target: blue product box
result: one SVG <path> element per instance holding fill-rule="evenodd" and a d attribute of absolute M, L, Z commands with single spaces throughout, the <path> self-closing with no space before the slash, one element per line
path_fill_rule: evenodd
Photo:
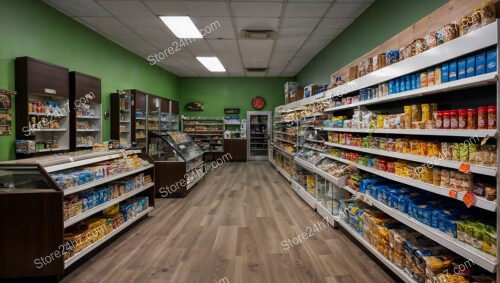
<path fill-rule="evenodd" d="M 475 56 L 469 56 L 467 57 L 466 68 L 466 78 L 471 77 L 475 75 Z"/>
<path fill-rule="evenodd" d="M 453 61 L 449 63 L 449 81 L 453 81 L 457 80 L 457 61 Z"/>
<path fill-rule="evenodd" d="M 416 89 L 419 89 L 421 85 L 420 74 L 421 73 L 418 73 L 414 76 L 416 76 Z"/>
<path fill-rule="evenodd" d="M 399 93 L 400 91 L 400 79 L 398 78 L 396 79 L 395 80 L 395 93 Z"/>
<path fill-rule="evenodd" d="M 441 79 L 442 83 L 448 82 L 449 80 L 449 65 L 448 63 L 444 63 L 443 65 L 442 63 L 442 75 Z"/>
<path fill-rule="evenodd" d="M 400 77 L 402 78 L 399 78 L 400 84 L 399 83 L 400 87 L 400 92 L 405 92 L 406 90 L 405 80 L 404 77 Z"/>
<path fill-rule="evenodd" d="M 411 79 L 411 87 L 412 91 L 414 89 L 416 89 L 416 75 L 414 74 L 412 74 L 410 75 Z"/>
<path fill-rule="evenodd" d="M 458 72 L 457 77 L 458 79 L 462 79 L 466 77 L 466 62 L 467 62 L 466 58 L 460 58 L 458 61 L 457 66 Z"/>
<path fill-rule="evenodd" d="M 497 51 L 496 49 L 492 49 L 487 51 L 486 60 L 487 64 L 486 65 L 486 71 L 487 73 L 491 72 L 495 72 L 497 69 Z"/>
<path fill-rule="evenodd" d="M 412 90 L 411 83 L 411 77 L 410 75 L 406 75 L 405 78 L 405 88 L 407 91 Z"/>
<path fill-rule="evenodd" d="M 481 52 L 481 53 L 476 54 L 475 63 L 475 75 L 477 75 L 484 74 L 486 71 L 486 54 L 485 52 Z"/>
<path fill-rule="evenodd" d="M 390 80 L 389 83 L 389 94 L 394 94 L 395 88 L 395 82 L 394 80 Z"/>

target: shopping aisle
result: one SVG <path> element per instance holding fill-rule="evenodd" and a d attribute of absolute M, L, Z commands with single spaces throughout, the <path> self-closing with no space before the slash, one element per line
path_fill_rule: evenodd
<path fill-rule="evenodd" d="M 393 282 L 391 278 L 386 274 L 352 242 L 342 232 L 317 224 L 323 220 L 290 190 L 290 186 L 267 162 L 226 163 L 213 172 L 191 193 L 189 198 L 179 199 L 157 199 L 157 206 L 147 219 L 115 241 L 109 246 L 83 264 L 63 279 L 62 283 L 79 282 L 218 282 L 225 278 L 230 282 L 382 282 Z M 319 228 L 312 237 L 285 251 L 281 242 L 311 230 L 315 223 Z"/>

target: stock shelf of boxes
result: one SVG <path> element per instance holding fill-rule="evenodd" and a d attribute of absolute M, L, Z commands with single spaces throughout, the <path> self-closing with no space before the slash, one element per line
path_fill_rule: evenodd
<path fill-rule="evenodd" d="M 36 234 L 37 240 L 30 242 L 30 246 L 22 250 L 29 253 L 43 264 L 43 260 L 57 252 L 62 256 L 52 256 L 53 266 L 58 274 L 62 274 L 64 270 L 106 242 L 138 220 L 147 215 L 154 207 L 153 159 L 137 150 L 106 150 L 104 151 L 80 151 L 54 157 L 24 159 L 0 163 L 3 182 L 10 183 L 14 193 L 5 195 L 6 206 L 12 206 L 26 204 L 25 215 L 45 227 Z M 19 223 L 11 228 L 20 233 L 31 235 L 34 230 Z M 38 218 L 36 211 L 41 206 L 45 206 L 45 212 Z M 37 196 L 33 200 L 26 196 Z M 45 245 L 38 245 L 41 241 Z M 27 201 L 31 201 L 28 206 Z"/>
<path fill-rule="evenodd" d="M 453 280 L 466 283 L 467 278 L 483 282 L 495 282 L 497 267 L 497 228 L 498 218 L 497 201 L 498 119 L 497 104 L 498 97 L 497 48 L 498 23 L 495 22 L 409 58 L 391 63 L 392 52 L 387 52 L 388 65 L 344 84 L 337 78 L 332 88 L 320 94 L 275 108 L 274 141 L 275 154 L 271 157 L 279 170 L 288 169 L 292 189 L 306 202 L 333 225 L 341 226 L 405 282 L 452 282 L 439 280 Z M 465 262 L 472 262 L 474 266 L 460 273 L 447 273 Z M 287 165 L 282 156 L 289 154 L 292 161 Z"/>

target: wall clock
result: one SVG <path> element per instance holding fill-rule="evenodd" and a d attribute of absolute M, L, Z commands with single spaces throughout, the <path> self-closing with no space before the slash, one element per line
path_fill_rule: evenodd
<path fill-rule="evenodd" d="M 258 110 L 263 109 L 265 105 L 265 99 L 259 96 L 254 98 L 253 97 L 252 103 L 253 107 Z"/>

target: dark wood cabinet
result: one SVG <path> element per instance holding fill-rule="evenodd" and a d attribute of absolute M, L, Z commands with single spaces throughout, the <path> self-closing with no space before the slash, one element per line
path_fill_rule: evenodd
<path fill-rule="evenodd" d="M 71 106 L 70 113 L 70 150 L 73 151 L 92 147 L 92 144 L 102 142 L 102 138 L 101 134 L 102 130 L 101 86 L 101 79 L 99 78 L 82 73 L 74 71 L 69 73 L 70 93 L 69 105 Z M 88 129 L 88 131 L 77 126 L 77 123 L 86 123 L 93 126 L 93 129 Z M 89 139 L 89 142 L 83 142 L 82 139 Z"/>
<path fill-rule="evenodd" d="M 224 142 L 224 154 L 230 154 L 231 156 L 232 157 L 227 156 L 228 160 L 234 162 L 246 162 L 247 160 L 247 140 L 245 139 L 225 139 Z"/>
<path fill-rule="evenodd" d="M 161 106 L 160 106 L 162 114 L 163 113 L 169 113 L 170 111 L 170 99 L 162 98 L 161 99 Z"/>
<path fill-rule="evenodd" d="M 174 100 L 171 101 L 172 107 L 172 114 L 177 114 L 178 116 L 179 112 L 179 102 Z"/>

